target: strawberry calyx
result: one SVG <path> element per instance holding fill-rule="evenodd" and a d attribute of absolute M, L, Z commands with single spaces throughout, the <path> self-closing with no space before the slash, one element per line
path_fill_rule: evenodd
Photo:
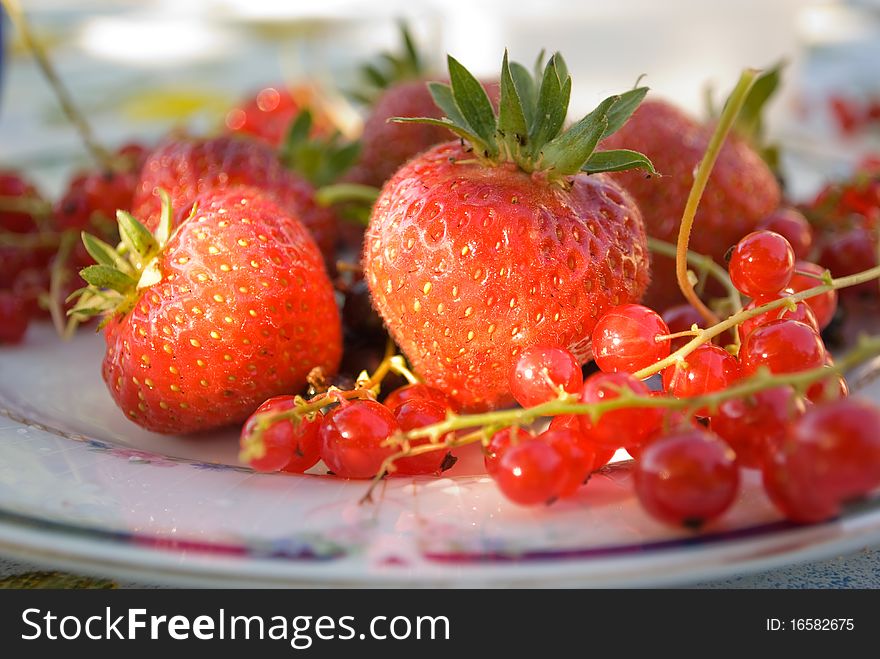
<path fill-rule="evenodd" d="M 115 316 L 123 315 L 132 309 L 143 290 L 159 282 L 162 276 L 158 260 L 172 233 L 173 217 L 170 195 L 163 190 L 158 190 L 162 200 L 160 220 L 156 230 L 153 234 L 139 221 L 126 211 L 117 210 L 117 220 L 121 241 L 115 248 L 99 238 L 86 232 L 81 233 L 85 249 L 97 264 L 83 268 L 79 274 L 88 285 L 74 292 L 67 300 L 77 299 L 76 304 L 68 313 L 72 320 L 79 322 L 98 315 L 104 316 L 99 329 Z"/>
<path fill-rule="evenodd" d="M 418 50 L 412 35 L 406 23 L 401 21 L 399 28 L 402 45 L 401 52 L 382 52 L 376 62 L 364 64 L 361 68 L 361 74 L 365 82 L 362 89 L 351 94 L 355 99 L 368 105 L 373 105 L 380 95 L 387 89 L 397 83 L 424 78 L 427 74 L 423 59 Z"/>
<path fill-rule="evenodd" d="M 316 136 L 312 135 L 313 116 L 310 110 L 304 108 L 291 124 L 284 141 L 279 149 L 279 158 L 284 166 L 298 174 L 317 187 L 325 186 L 338 180 L 357 160 L 360 154 L 361 144 L 357 141 L 347 141 L 338 130 L 328 135 Z"/>
<path fill-rule="evenodd" d="M 551 180 L 564 183 L 566 178 L 579 173 L 612 172 L 640 168 L 653 175 L 657 173 L 648 157 L 641 153 L 624 149 L 595 151 L 599 142 L 619 129 L 637 108 L 648 91 L 648 87 L 637 87 L 621 94 L 606 98 L 597 108 L 563 131 L 571 93 L 571 78 L 562 56 L 556 52 L 540 73 L 540 57 L 534 75 L 517 62 L 510 62 L 505 50 L 500 81 L 500 101 L 497 115 L 485 90 L 478 80 L 452 56 L 448 56 L 450 84 L 430 82 L 428 86 L 436 104 L 446 115 L 441 119 L 426 117 L 394 117 L 393 121 L 401 123 L 421 123 L 445 127 L 470 144 L 477 159 L 488 165 L 511 162 L 527 173 L 543 173 Z"/>

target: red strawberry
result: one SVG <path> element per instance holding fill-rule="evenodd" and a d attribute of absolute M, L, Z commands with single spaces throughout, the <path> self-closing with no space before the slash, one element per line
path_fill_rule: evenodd
<path fill-rule="evenodd" d="M 180 224 L 188 215 L 197 196 L 206 191 L 241 185 L 252 186 L 271 196 L 284 210 L 300 219 L 313 236 L 328 263 L 333 259 L 336 231 L 336 220 L 332 211 L 316 205 L 313 186 L 284 167 L 270 146 L 250 139 L 228 136 L 207 139 L 189 138 L 172 139 L 155 150 L 146 161 L 134 198 L 133 215 L 143 219 L 146 226 L 152 229 L 158 225 L 161 203 L 156 191 L 161 188 L 169 192 L 176 214 L 175 225 Z"/>
<path fill-rule="evenodd" d="M 603 148 L 618 149 L 625 145 L 643 152 L 650 158 L 662 177 L 647 177 L 641 172 L 623 172 L 614 176 L 634 197 L 643 213 L 649 235 L 670 242 L 676 242 L 681 218 L 693 180 L 693 173 L 702 158 L 713 130 L 711 126 L 700 124 L 677 108 L 663 101 L 647 101 L 640 106 L 621 130 L 603 142 Z M 710 256 L 721 264 L 727 250 L 745 235 L 756 229 L 761 220 L 775 210 L 780 202 L 780 189 L 771 171 L 758 154 L 742 140 L 732 135 L 721 149 L 698 210 L 689 249 Z M 675 275 L 675 264 L 672 258 L 656 255 L 652 272 L 652 284 L 645 297 L 646 304 L 660 310 L 682 302 Z"/>
<path fill-rule="evenodd" d="M 644 87 L 605 100 L 599 108 L 562 134 L 571 82 L 558 54 L 549 63 L 540 84 L 522 67 L 504 60 L 499 118 L 479 82 L 453 59 L 449 59 L 451 87 L 434 83 L 433 92 L 449 118 L 439 122 L 470 142 L 469 148 L 452 141 L 436 147 L 408 162 L 385 186 L 374 208 L 365 240 L 363 265 L 374 303 L 393 338 L 426 383 L 445 392 L 467 410 L 491 408 L 512 403 L 507 378 L 520 351 L 535 344 L 568 348 L 582 361 L 590 358 L 590 335 L 596 320 L 609 306 L 639 300 L 648 282 L 648 257 L 641 214 L 630 197 L 607 176 L 582 174 L 629 166 L 651 167 L 643 155 L 632 152 L 592 154 L 598 138 L 617 129 L 646 93 Z"/>
<path fill-rule="evenodd" d="M 304 107 L 315 107 L 317 98 L 314 90 L 307 86 L 301 86 L 291 89 L 280 85 L 262 89 L 253 96 L 246 99 L 240 106 L 230 110 L 225 119 L 226 128 L 231 132 L 247 135 L 261 139 L 273 147 L 279 147 L 284 140 L 292 122 Z M 329 133 L 332 129 L 332 121 L 321 113 L 314 127 L 314 134 Z"/>
<path fill-rule="evenodd" d="M 117 404 L 129 418 L 149 430 L 165 433 L 193 433 L 242 421 L 269 397 L 303 390 L 309 370 L 320 365 L 329 375 L 336 371 L 341 355 L 341 328 L 333 290 L 315 243 L 299 222 L 256 189 L 240 187 L 208 192 L 196 199 L 200 209 L 168 238 L 171 210 L 154 237 L 130 216 L 120 213 L 120 231 L 132 262 L 123 261 L 122 253 L 91 237 L 84 240 L 99 264 L 81 271 L 91 285 L 79 300 L 75 313 L 86 314 L 107 313 L 104 329 L 107 349 L 103 365 L 103 377 Z"/>

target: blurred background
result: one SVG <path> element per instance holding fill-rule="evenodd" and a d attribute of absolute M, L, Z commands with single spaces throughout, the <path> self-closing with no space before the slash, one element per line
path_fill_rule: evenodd
<path fill-rule="evenodd" d="M 762 67 L 787 60 L 783 87 L 770 109 L 770 133 L 787 144 L 788 167 L 800 168 L 796 183 L 805 192 L 815 185 L 815 171 L 843 170 L 877 144 L 880 103 L 880 0 L 793 0 L 717 2 L 698 0 L 618 0 L 612 3 L 589 0 L 546 0 L 540 3 L 514 3 L 507 0 L 388 0 L 380 3 L 357 0 L 288 1 L 254 0 L 21 0 L 35 30 L 79 105 L 83 108 L 101 140 L 113 146 L 134 138 L 151 141 L 176 126 L 202 132 L 216 130 L 234 103 L 264 86 L 313 80 L 326 89 L 348 91 L 358 87 L 358 65 L 383 49 L 398 47 L 397 19 L 405 18 L 438 71 L 443 71 L 443 53 L 450 52 L 480 76 L 495 75 L 505 46 L 513 58 L 530 64 L 542 48 L 564 53 L 574 79 L 572 112 L 584 112 L 606 95 L 632 86 L 641 74 L 655 94 L 671 98 L 695 114 L 702 114 L 708 94 L 720 102 L 744 66 Z M 83 151 L 22 43 L 5 24 L 5 68 L 0 101 L 0 166 L 24 166 L 51 190 Z"/>

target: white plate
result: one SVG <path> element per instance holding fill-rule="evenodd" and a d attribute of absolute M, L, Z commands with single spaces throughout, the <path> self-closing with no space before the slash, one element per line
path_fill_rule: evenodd
<path fill-rule="evenodd" d="M 104 341 L 86 330 L 64 345 L 44 326 L 32 328 L 23 347 L 0 348 L 0 552 L 29 561 L 137 581 L 220 586 L 327 586 L 646 586 L 686 583 L 750 572 L 852 551 L 880 542 L 880 498 L 866 502 L 828 523 L 799 528 L 782 520 L 764 497 L 757 479 L 747 478 L 737 504 L 718 524 L 698 535 L 665 527 L 644 514 L 634 497 L 626 464 L 613 465 L 596 475 L 577 498 L 546 508 L 520 508 L 505 501 L 478 468 L 480 455 L 466 455 L 452 476 L 439 479 L 394 478 L 387 481 L 372 504 L 358 504 L 366 485 L 323 476 L 261 475 L 237 465 L 235 431 L 194 438 L 168 438 L 145 432 L 122 417 L 106 391 L 99 372 Z"/>

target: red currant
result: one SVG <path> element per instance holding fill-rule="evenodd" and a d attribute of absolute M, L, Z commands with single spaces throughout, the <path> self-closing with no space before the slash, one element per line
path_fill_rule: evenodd
<path fill-rule="evenodd" d="M 401 429 L 405 432 L 444 421 L 446 418 L 447 408 L 427 399 L 413 398 L 402 403 L 394 411 L 394 417 Z M 446 448 L 440 449 L 414 456 L 397 459 L 395 465 L 399 474 L 412 475 L 439 474 L 449 452 Z M 412 441 L 409 444 L 414 447 L 429 444 L 430 440 L 426 438 Z M 452 432 L 440 438 L 441 444 L 451 438 Z"/>
<path fill-rule="evenodd" d="M 786 435 L 793 420 L 803 414 L 805 408 L 802 400 L 796 396 L 793 388 L 785 386 L 768 389 L 744 398 L 729 399 L 721 404 L 718 409 L 711 417 L 711 430 L 726 441 L 736 454 L 737 463 L 742 466 L 756 469 L 760 467 L 768 448 L 782 441 Z"/>
<path fill-rule="evenodd" d="M 796 293 L 816 287 L 822 284 L 821 278 L 824 273 L 825 269 L 813 263 L 805 261 L 797 261 L 795 265 L 796 271 L 788 285 L 786 292 Z M 831 322 L 837 308 L 837 292 L 833 290 L 809 298 L 805 300 L 814 313 L 820 330 L 824 329 Z"/>
<path fill-rule="evenodd" d="M 786 239 L 778 233 L 764 230 L 750 233 L 739 241 L 732 252 L 728 266 L 731 281 L 738 290 L 749 297 L 755 297 L 777 293 L 785 288 L 789 283 L 794 271 L 795 258 L 793 249 Z"/>
<path fill-rule="evenodd" d="M 841 277 L 857 273 L 875 267 L 877 263 L 877 239 L 874 233 L 865 227 L 857 226 L 839 234 L 834 235 L 824 246 L 819 257 L 819 263 L 830 271 L 834 277 Z M 841 289 L 841 295 L 848 296 L 860 293 L 875 295 L 880 294 L 880 287 L 875 279 L 854 286 Z"/>
<path fill-rule="evenodd" d="M 571 430 L 581 434 L 583 440 L 589 442 L 594 453 L 594 462 L 593 469 L 594 471 L 608 464 L 614 456 L 616 452 L 616 448 L 608 448 L 600 446 L 591 441 L 588 436 L 582 434 L 581 419 L 580 415 L 559 415 L 553 417 L 549 425 L 548 430 Z"/>
<path fill-rule="evenodd" d="M 529 429 L 521 427 L 510 427 L 499 431 L 494 434 L 487 445 L 484 450 L 484 461 L 487 472 L 491 477 L 497 472 L 499 462 L 504 453 L 510 446 L 535 437 Z"/>
<path fill-rule="evenodd" d="M 588 439 L 600 447 L 614 450 L 630 444 L 638 444 L 659 425 L 662 414 L 657 408 L 638 407 L 628 407 L 603 413 L 594 424 L 588 415 L 581 415 L 581 427 Z M 644 383 L 627 374 L 619 373 L 612 374 L 595 373 L 584 382 L 580 397 L 582 403 L 602 403 L 618 398 L 622 390 L 627 389 L 638 396 L 649 396 L 649 391 Z"/>
<path fill-rule="evenodd" d="M 393 412 L 398 407 L 406 401 L 414 399 L 424 399 L 435 403 L 446 409 L 454 409 L 453 405 L 450 398 L 445 393 L 438 389 L 421 383 L 405 385 L 389 393 L 383 401 L 384 405 Z"/>
<path fill-rule="evenodd" d="M 767 367 L 774 374 L 791 373 L 817 368 L 824 365 L 826 354 L 824 344 L 818 333 L 808 325 L 794 320 L 783 319 L 769 322 L 753 330 L 741 347 L 740 354 L 740 361 L 744 375 L 751 375 L 762 367 Z"/>
<path fill-rule="evenodd" d="M 593 355 L 596 363 L 602 371 L 609 373 L 619 372 L 634 373 L 659 361 L 670 354 L 670 339 L 657 339 L 669 334 L 670 330 L 660 315 L 646 306 L 635 304 L 627 304 L 613 307 L 598 319 L 592 334 Z"/>
<path fill-rule="evenodd" d="M 764 325 L 772 320 L 785 319 L 799 321 L 811 327 L 817 332 L 819 332 L 818 322 L 810 306 L 805 302 L 797 302 L 794 309 L 790 309 L 787 305 L 764 313 L 744 321 L 738 326 L 738 330 L 741 342 L 744 342 L 755 328 Z M 748 311 L 781 298 L 776 295 L 757 298 L 748 304 L 744 310 Z"/>
<path fill-rule="evenodd" d="M 695 324 L 699 327 L 704 325 L 705 321 L 699 312 L 694 307 L 689 304 L 683 304 L 668 308 L 662 313 L 662 317 L 667 325 L 670 334 L 674 334 L 691 330 Z M 678 349 L 688 342 L 693 337 L 679 337 L 671 340 L 671 350 L 674 351 Z"/>
<path fill-rule="evenodd" d="M 329 469 L 336 475 L 343 478 L 365 479 L 374 477 L 381 467 L 384 460 L 397 452 L 396 447 L 382 445 L 399 427 L 392 414 L 384 405 L 372 400 L 357 400 L 339 406 L 326 415 L 320 431 L 321 447 L 320 455 Z"/>
<path fill-rule="evenodd" d="M 720 439 L 707 431 L 689 429 L 667 435 L 649 444 L 644 450 L 634 469 L 635 491 L 643 507 L 654 517 L 665 522 L 696 529 L 723 514 L 734 502 L 739 487 L 739 474 L 733 451 Z"/>
<path fill-rule="evenodd" d="M 298 473 L 302 473 L 316 464 L 319 458 L 319 430 L 321 423 L 320 412 L 314 420 L 303 419 L 298 422 L 291 419 L 282 419 L 272 422 L 256 440 L 254 432 L 259 415 L 272 412 L 281 412 L 293 409 L 296 405 L 294 396 L 284 395 L 268 399 L 246 420 L 241 433 L 240 442 L 243 455 L 254 470 L 265 472 L 276 472 L 281 470 Z"/>
<path fill-rule="evenodd" d="M 534 438 L 510 446 L 502 453 L 493 477 L 499 489 L 506 498 L 521 505 L 533 505 L 550 503 L 558 497 L 566 483 L 567 473 L 566 466 L 563 458 L 557 450 L 549 444 Z"/>
<path fill-rule="evenodd" d="M 570 393 L 576 393 L 584 383 L 580 364 L 569 351 L 561 348 L 542 346 L 532 346 L 521 353 L 510 375 L 510 389 L 516 401 L 524 407 L 530 407 L 557 398 L 557 389 L 561 388 Z"/>
<path fill-rule="evenodd" d="M 561 497 L 567 497 L 576 493 L 585 482 L 593 470 L 595 461 L 595 451 L 579 430 L 569 428 L 567 429 L 550 429 L 539 435 L 535 440 L 545 442 L 556 450 L 562 458 L 565 468 L 565 477 L 559 495 Z"/>
<path fill-rule="evenodd" d="M 791 207 L 781 207 L 759 223 L 758 228 L 771 231 L 779 234 L 786 238 L 792 247 L 796 259 L 805 259 L 809 257 L 813 242 L 813 230 L 809 222 L 802 213 Z"/>
<path fill-rule="evenodd" d="M 829 375 L 831 376 L 813 383 L 806 392 L 806 398 L 810 403 L 817 404 L 824 402 L 828 402 L 849 396 L 849 389 L 845 378 L 839 375 Z M 825 366 L 829 367 L 833 365 L 833 359 L 830 355 L 826 354 Z"/>
<path fill-rule="evenodd" d="M 704 344 L 698 347 L 681 361 L 663 370 L 663 381 L 665 392 L 677 398 L 688 398 L 702 395 L 725 389 L 740 378 L 740 369 L 736 358 L 720 347 L 710 344 Z"/>

